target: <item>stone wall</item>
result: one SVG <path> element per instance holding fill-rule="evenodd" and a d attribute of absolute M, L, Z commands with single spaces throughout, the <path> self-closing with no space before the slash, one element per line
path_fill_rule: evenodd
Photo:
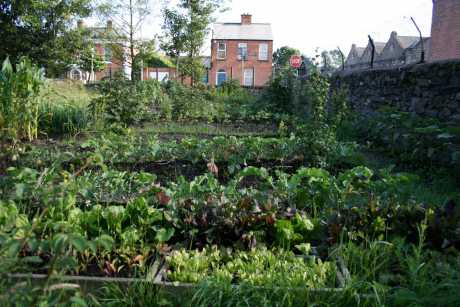
<path fill-rule="evenodd" d="M 406 66 L 395 69 L 379 69 L 356 72 L 343 72 L 332 77 L 331 83 L 333 89 L 343 86 L 347 87 L 349 92 L 349 100 L 353 109 L 366 113 L 374 111 L 383 106 L 393 106 L 402 111 L 414 112 L 422 116 L 436 117 L 442 120 L 454 121 L 460 123 L 460 60 L 454 61 L 432 63 Z"/>

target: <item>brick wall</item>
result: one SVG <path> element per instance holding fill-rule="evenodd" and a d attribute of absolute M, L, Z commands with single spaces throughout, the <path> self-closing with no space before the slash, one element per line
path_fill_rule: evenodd
<path fill-rule="evenodd" d="M 460 0 L 433 0 L 433 17 L 432 26 L 431 59 L 433 61 L 460 58 Z"/>
<path fill-rule="evenodd" d="M 243 85 L 243 69 L 254 69 L 254 87 L 263 87 L 270 79 L 272 72 L 273 41 L 257 41 L 235 40 L 226 40 L 226 58 L 222 60 L 217 58 L 217 48 L 218 40 L 212 40 L 211 57 L 212 66 L 209 78 L 209 84 L 215 86 L 217 79 L 217 72 L 220 70 L 225 70 L 227 75 L 227 80 L 233 79 L 240 80 L 240 84 Z M 247 43 L 248 49 L 248 58 L 243 61 L 238 59 L 238 43 Z M 259 44 L 266 43 L 268 44 L 268 61 L 259 61 Z"/>

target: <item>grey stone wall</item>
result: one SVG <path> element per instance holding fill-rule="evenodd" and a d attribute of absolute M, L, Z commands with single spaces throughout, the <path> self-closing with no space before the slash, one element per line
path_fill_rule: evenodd
<path fill-rule="evenodd" d="M 349 92 L 349 101 L 353 109 L 366 113 L 375 111 L 384 106 L 391 106 L 403 111 L 413 112 L 422 116 L 436 117 L 442 120 L 460 123 L 460 60 L 441 62 L 406 66 L 394 69 L 380 69 L 352 72 L 342 72 L 332 77 L 331 84 L 333 89 L 343 86 L 347 87 Z"/>

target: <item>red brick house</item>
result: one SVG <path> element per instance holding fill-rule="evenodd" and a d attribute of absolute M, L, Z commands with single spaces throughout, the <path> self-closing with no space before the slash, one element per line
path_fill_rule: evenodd
<path fill-rule="evenodd" d="M 433 14 L 431 40 L 431 61 L 454 59 L 460 59 L 460 0 L 433 0 Z"/>
<path fill-rule="evenodd" d="M 241 16 L 241 23 L 215 23 L 213 28 L 211 46 L 211 68 L 209 72 L 209 84 L 213 86 L 222 84 L 224 81 L 233 79 L 238 80 L 242 86 L 251 87 L 264 87 L 269 80 L 272 74 L 273 37 L 272 32 L 271 25 L 267 23 L 252 23 L 252 15 L 245 14 Z"/>
<path fill-rule="evenodd" d="M 106 26 L 100 27 L 85 27 L 83 21 L 78 21 L 78 28 L 84 28 L 89 31 L 90 37 L 93 42 L 95 47 L 94 53 L 100 56 L 104 59 L 106 65 L 104 71 L 94 72 L 90 72 L 82 71 L 76 64 L 72 67 L 68 75 L 70 79 L 84 81 L 89 80 L 93 82 L 113 77 L 117 73 L 124 73 L 128 78 L 130 75 L 130 68 L 127 64 L 129 55 L 127 48 L 125 47 L 126 43 L 124 39 L 116 36 L 115 31 L 113 31 L 113 25 L 111 21 L 107 22 Z"/>

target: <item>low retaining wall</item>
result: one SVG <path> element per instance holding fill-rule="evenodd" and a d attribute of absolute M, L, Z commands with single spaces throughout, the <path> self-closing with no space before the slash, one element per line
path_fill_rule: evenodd
<path fill-rule="evenodd" d="M 410 111 L 422 116 L 436 117 L 442 120 L 460 122 L 460 60 L 413 65 L 392 69 L 380 69 L 355 72 L 342 72 L 333 76 L 331 81 L 332 89 L 336 89 L 345 86 L 349 91 L 349 101 L 353 109 L 366 113 L 375 111 L 383 106 L 390 106 L 395 107 L 402 111 Z"/>

